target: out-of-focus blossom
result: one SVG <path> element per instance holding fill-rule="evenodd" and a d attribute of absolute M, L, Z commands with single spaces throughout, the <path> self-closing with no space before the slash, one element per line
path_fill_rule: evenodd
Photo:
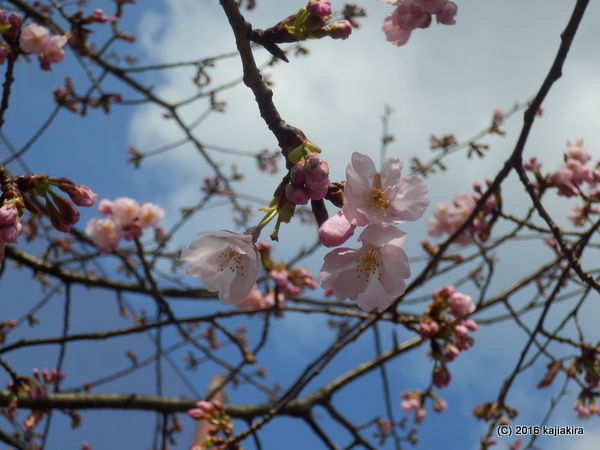
<path fill-rule="evenodd" d="M 447 302 L 451 312 L 455 317 L 460 318 L 464 316 L 473 312 L 476 306 L 472 302 L 470 296 L 464 294 L 459 292 L 454 292 L 447 300 Z"/>
<path fill-rule="evenodd" d="M 19 47 L 26 53 L 39 55 L 44 52 L 45 46 L 48 40 L 49 40 L 50 32 L 46 27 L 33 23 L 23 26 L 19 38 Z"/>
<path fill-rule="evenodd" d="M 113 251 L 116 249 L 121 238 L 121 227 L 111 218 L 91 218 L 88 222 L 85 228 L 85 232 L 93 241 L 96 246 L 97 246 L 100 253 L 108 253 Z"/>

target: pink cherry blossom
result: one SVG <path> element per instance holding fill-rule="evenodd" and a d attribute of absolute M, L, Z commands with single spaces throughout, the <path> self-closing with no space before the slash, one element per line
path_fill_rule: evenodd
<path fill-rule="evenodd" d="M 568 149 L 567 154 L 567 158 L 577 160 L 584 164 L 591 160 L 592 157 L 587 150 L 583 148 L 583 139 L 577 139 L 574 144 L 567 140 L 567 145 Z"/>
<path fill-rule="evenodd" d="M 65 54 L 63 48 L 67 41 L 68 40 L 67 36 L 61 36 L 57 35 L 51 37 L 45 41 L 42 51 L 40 55 L 40 59 L 47 63 L 58 63 L 63 61 Z"/>
<path fill-rule="evenodd" d="M 114 251 L 117 247 L 122 236 L 121 227 L 111 218 L 104 218 L 100 219 L 96 218 L 92 218 L 88 222 L 85 228 L 85 233 L 90 236 L 94 243 L 98 248 L 101 253 L 108 253 Z"/>
<path fill-rule="evenodd" d="M 139 218 L 139 226 L 143 228 L 149 228 L 154 226 L 158 221 L 164 217 L 165 211 L 159 206 L 153 203 L 148 202 L 141 205 L 138 220 Z"/>
<path fill-rule="evenodd" d="M 220 405 L 212 402 L 202 400 L 196 403 L 196 408 L 188 410 L 188 415 L 194 419 L 198 420 L 203 419 L 208 419 L 220 412 Z"/>
<path fill-rule="evenodd" d="M 344 188 L 345 192 L 343 211 L 346 218 L 351 224 L 359 226 L 370 224 L 386 225 L 421 218 L 430 201 L 425 196 L 428 187 L 425 182 L 417 176 L 401 177 L 402 165 L 397 158 L 389 159 L 384 163 L 381 172 L 377 172 L 371 158 L 366 155 L 354 152 L 346 171 L 347 180 Z"/>
<path fill-rule="evenodd" d="M 433 383 L 436 387 L 441 388 L 446 387 L 450 383 L 451 379 L 451 375 L 446 365 L 444 364 L 435 367 L 433 371 L 432 378 Z"/>
<path fill-rule="evenodd" d="M 329 218 L 319 227 L 319 237 L 322 244 L 328 247 L 338 246 L 344 243 L 347 239 L 353 235 L 356 227 L 347 220 L 342 211 L 339 211 L 337 214 Z"/>
<path fill-rule="evenodd" d="M 235 305 L 240 308 L 268 308 L 274 305 L 274 296 L 263 295 L 263 293 L 255 287 L 253 287 L 245 299 Z"/>
<path fill-rule="evenodd" d="M 401 246 L 404 240 L 405 233 L 393 226 L 369 225 L 361 234 L 359 238 L 363 245 L 361 249 L 339 248 L 334 250 L 327 254 L 320 272 L 322 281 L 321 286 L 325 289 L 332 289 L 339 299 L 349 298 L 357 301 L 359 307 L 368 312 L 375 310 L 383 311 L 391 304 L 394 298 L 402 294 L 405 289 L 404 279 L 410 277 L 410 271 L 407 257 Z"/>
<path fill-rule="evenodd" d="M 389 14 L 385 19 L 382 28 L 386 36 L 387 41 L 391 42 L 397 46 L 401 46 L 405 44 L 409 39 L 412 31 L 411 29 L 403 28 L 398 25 L 394 22 L 393 14 Z"/>
<path fill-rule="evenodd" d="M 471 302 L 471 297 L 459 292 L 454 292 L 447 300 L 447 302 L 451 312 L 455 317 L 460 318 L 464 316 L 473 312 L 476 306 Z"/>
<path fill-rule="evenodd" d="M 112 214 L 114 218 L 119 224 L 122 227 L 126 227 L 134 225 L 140 214 L 141 210 L 140 204 L 134 199 L 126 197 L 119 197 L 112 202 Z"/>
<path fill-rule="evenodd" d="M 108 215 L 112 214 L 113 208 L 113 202 L 107 199 L 103 199 L 99 202 L 98 206 L 98 210 L 101 214 Z"/>
<path fill-rule="evenodd" d="M 46 27 L 33 23 L 32 23 L 22 27 L 19 39 L 19 47 L 25 52 L 31 54 L 36 54 L 38 55 L 44 52 L 45 46 L 49 38 L 50 31 Z"/>
<path fill-rule="evenodd" d="M 228 231 L 213 231 L 215 232 L 204 233 L 206 236 L 192 243 L 189 248 L 183 251 L 181 259 L 188 262 L 186 272 L 190 275 L 202 278 L 205 288 L 210 291 L 216 291 L 222 303 L 227 304 L 237 304 L 246 298 L 254 285 L 259 271 L 260 263 L 259 255 L 252 241 L 252 236 L 245 234 L 241 235 Z"/>

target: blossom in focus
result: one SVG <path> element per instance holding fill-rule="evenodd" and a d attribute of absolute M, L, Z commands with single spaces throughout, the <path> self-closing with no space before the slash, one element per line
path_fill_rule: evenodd
<path fill-rule="evenodd" d="M 401 246 L 404 240 L 405 233 L 393 226 L 369 225 L 361 234 L 359 238 L 363 245 L 361 249 L 337 248 L 326 255 L 320 273 L 322 281 L 321 286 L 325 289 L 331 289 L 339 299 L 349 298 L 357 301 L 359 307 L 368 312 L 375 310 L 383 311 L 391 304 L 394 298 L 405 292 L 404 280 L 410 276 L 410 271 L 407 257 Z"/>
<path fill-rule="evenodd" d="M 50 32 L 46 27 L 33 23 L 23 26 L 19 38 L 19 47 L 25 52 L 31 54 L 36 54 L 38 55 L 44 52 L 45 46 L 49 38 Z"/>
<path fill-rule="evenodd" d="M 205 288 L 210 291 L 217 292 L 222 304 L 237 304 L 246 298 L 253 287 L 258 275 L 260 264 L 259 254 L 254 245 L 250 235 L 241 235 L 228 231 L 215 231 L 206 234 L 206 236 L 192 243 L 189 248 L 183 251 L 181 259 L 188 262 L 186 272 L 190 275 L 202 278 Z"/>
<path fill-rule="evenodd" d="M 387 225 L 421 218 L 430 201 L 424 196 L 427 192 L 427 184 L 418 176 L 401 177 L 402 165 L 397 158 L 388 159 L 384 164 L 381 172 L 377 172 L 371 158 L 358 152 L 353 152 L 350 164 L 347 168 L 343 212 L 347 220 L 353 225 L 362 226 L 369 224 Z"/>

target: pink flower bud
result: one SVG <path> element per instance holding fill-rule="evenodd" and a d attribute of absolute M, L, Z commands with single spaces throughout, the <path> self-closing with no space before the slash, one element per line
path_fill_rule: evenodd
<path fill-rule="evenodd" d="M 451 375 L 446 365 L 435 366 L 432 377 L 433 384 L 437 387 L 440 388 L 447 387 L 451 380 Z"/>
<path fill-rule="evenodd" d="M 300 185 L 304 184 L 305 180 L 305 177 L 303 169 L 303 164 L 297 163 L 290 169 L 290 182 L 293 184 Z"/>
<path fill-rule="evenodd" d="M 468 330 L 473 331 L 477 331 L 479 328 L 475 320 L 471 319 L 467 319 L 460 321 L 459 324 L 465 326 Z"/>
<path fill-rule="evenodd" d="M 57 210 L 49 203 L 46 204 L 46 210 L 50 217 L 52 223 L 57 230 L 64 232 L 70 232 L 71 226 L 78 222 L 80 216 L 79 212 L 71 202 L 60 196 L 53 197 L 53 200 Z"/>
<path fill-rule="evenodd" d="M 421 322 L 419 326 L 419 330 L 420 334 L 423 338 L 429 338 L 434 336 L 438 333 L 440 328 L 437 322 L 433 321 L 428 321 L 424 322 Z"/>
<path fill-rule="evenodd" d="M 329 27 L 329 36 L 335 39 L 347 39 L 350 35 L 352 31 L 352 26 L 350 22 L 346 20 L 339 20 L 332 23 Z"/>
<path fill-rule="evenodd" d="M 90 13 L 89 20 L 90 20 L 101 23 L 104 23 L 108 21 L 108 17 L 105 15 L 103 10 L 101 9 L 96 9 L 91 15 Z"/>
<path fill-rule="evenodd" d="M 62 179 L 58 179 L 55 181 L 62 181 L 58 186 L 59 189 L 68 194 L 72 201 L 78 206 L 88 207 L 93 205 L 97 199 L 97 195 L 88 187 L 81 185 L 74 184 L 69 179 L 64 178 Z"/>
<path fill-rule="evenodd" d="M 14 202 L 9 202 L 0 207 L 0 227 L 4 226 L 13 225 L 16 221 L 18 217 L 18 210 Z"/>
<path fill-rule="evenodd" d="M 447 402 L 443 399 L 439 397 L 435 400 L 433 407 L 436 412 L 440 412 L 446 410 L 448 405 L 447 406 Z"/>
<path fill-rule="evenodd" d="M 11 31 L 15 32 L 16 35 L 16 33 L 21 27 L 23 22 L 23 18 L 20 14 L 13 12 L 8 15 L 8 20 L 12 27 Z"/>
<path fill-rule="evenodd" d="M 349 238 L 352 236 L 356 227 L 349 222 L 341 211 L 331 217 L 323 223 L 319 229 L 319 236 L 321 243 L 327 247 L 332 247 L 341 245 Z"/>
<path fill-rule="evenodd" d="M 457 12 L 457 5 L 450 1 L 440 7 L 436 12 L 436 18 L 438 23 L 446 25 L 452 25 L 456 23 L 454 19 Z"/>
<path fill-rule="evenodd" d="M 320 17 L 329 16 L 331 13 L 331 6 L 329 0 L 310 0 L 306 8 L 309 13 L 316 15 Z"/>
<path fill-rule="evenodd" d="M 14 244 L 21 233 L 23 226 L 20 221 L 16 221 L 13 225 L 0 226 L 0 243 L 7 244 Z"/>
<path fill-rule="evenodd" d="M 285 194 L 287 199 L 291 202 L 297 205 L 303 205 L 308 203 L 309 198 L 308 193 L 304 187 L 296 185 L 289 184 L 286 185 Z"/>
<path fill-rule="evenodd" d="M 473 312 L 476 306 L 471 302 L 471 297 L 467 295 L 463 294 L 459 292 L 455 292 L 448 298 L 447 302 L 451 312 L 455 317 L 460 318 L 464 316 Z"/>
<path fill-rule="evenodd" d="M 0 43 L 0 64 L 3 64 L 6 58 L 7 58 L 12 54 L 12 50 L 10 46 L 4 43 Z"/>

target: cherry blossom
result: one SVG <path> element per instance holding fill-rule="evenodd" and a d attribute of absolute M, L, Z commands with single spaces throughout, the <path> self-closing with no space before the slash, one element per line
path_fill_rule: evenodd
<path fill-rule="evenodd" d="M 90 236 L 94 243 L 98 248 L 101 253 L 108 253 L 114 251 L 117 247 L 122 235 L 121 228 L 118 223 L 111 218 L 91 218 L 88 222 L 85 228 L 85 233 Z"/>
<path fill-rule="evenodd" d="M 321 286 L 325 289 L 332 289 L 339 299 L 349 298 L 357 301 L 359 307 L 368 312 L 375 310 L 383 311 L 392 303 L 393 299 L 402 294 L 405 290 L 404 280 L 410 276 L 410 271 L 407 257 L 401 246 L 404 240 L 405 233 L 393 226 L 369 225 L 361 234 L 359 238 L 363 245 L 361 249 L 339 248 L 334 250 L 327 254 L 320 272 L 322 281 Z"/>
<path fill-rule="evenodd" d="M 430 201 L 424 196 L 427 192 L 427 184 L 418 176 L 401 177 L 402 165 L 397 158 L 388 159 L 384 164 L 381 172 L 377 172 L 371 157 L 354 151 L 346 172 L 347 179 L 345 187 L 345 195 L 343 212 L 348 221 L 353 225 L 362 226 L 369 224 L 385 225 L 399 223 L 408 220 L 412 221 L 421 218 Z"/>
<path fill-rule="evenodd" d="M 36 54 L 38 55 L 44 52 L 45 46 L 49 38 L 50 32 L 46 27 L 33 23 L 23 26 L 19 38 L 19 47 L 25 52 L 31 54 Z"/>
<path fill-rule="evenodd" d="M 445 0 L 379 0 L 393 5 L 397 8 L 385 18 L 382 28 L 388 41 L 400 46 L 406 43 L 410 37 L 412 31 L 417 28 L 428 28 L 432 19 L 432 15 L 436 15 L 436 21 L 441 24 L 446 25 L 452 25 L 456 23 L 454 19 L 457 12 L 457 5 L 451 1 Z"/>
<path fill-rule="evenodd" d="M 228 231 L 216 231 L 207 233 L 205 237 L 193 242 L 188 249 L 183 251 L 181 259 L 188 262 L 186 271 L 189 275 L 202 278 L 206 289 L 213 292 L 218 292 L 219 298 L 223 304 L 235 304 L 240 302 L 248 296 L 256 280 L 260 265 L 259 255 L 252 241 L 252 236 L 245 234 L 241 235 Z"/>

